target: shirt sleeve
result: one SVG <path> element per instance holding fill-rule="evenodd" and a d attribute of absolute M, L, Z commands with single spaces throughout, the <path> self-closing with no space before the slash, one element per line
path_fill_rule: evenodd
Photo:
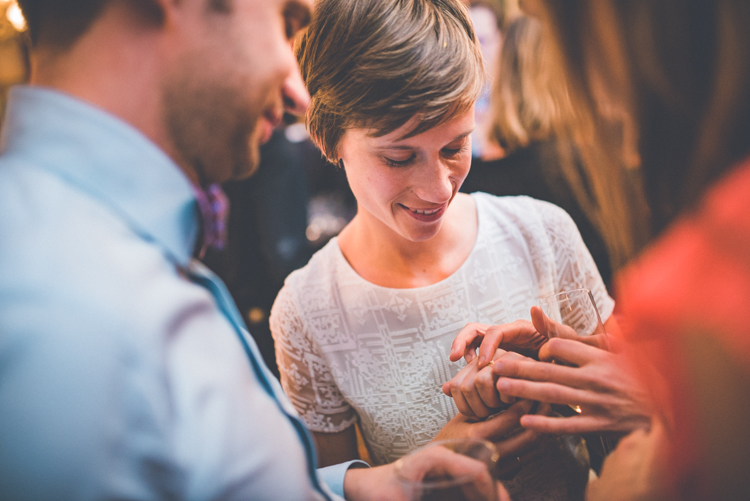
<path fill-rule="evenodd" d="M 606 323 L 614 309 L 614 300 L 610 297 L 597 267 L 579 232 L 578 228 L 570 216 L 562 209 L 550 203 L 539 202 L 538 209 L 542 217 L 542 224 L 549 239 L 555 263 L 554 270 L 555 291 L 559 292 L 579 288 L 586 288 L 591 291 L 602 321 Z"/>
<path fill-rule="evenodd" d="M 354 460 L 330 466 L 323 468 L 319 468 L 317 471 L 319 476 L 330 490 L 334 494 L 344 499 L 344 481 L 346 473 L 350 468 L 369 468 L 369 466 L 366 462 L 359 460 Z"/>
<path fill-rule="evenodd" d="M 332 369 L 298 309 L 288 282 L 280 292 L 273 306 L 270 318 L 270 325 L 275 344 L 276 356 L 282 387 L 296 409 L 311 431 L 326 433 L 335 433 L 345 430 L 356 422 L 357 414 L 341 393 L 336 383 Z"/>

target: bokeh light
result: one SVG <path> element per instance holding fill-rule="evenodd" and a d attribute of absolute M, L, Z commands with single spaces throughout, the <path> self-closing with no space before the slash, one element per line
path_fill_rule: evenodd
<path fill-rule="evenodd" d="M 21 10 L 17 3 L 13 0 L 0 0 L 0 2 L 5 3 L 10 3 L 6 11 L 6 17 L 13 26 L 17 31 L 24 31 L 26 28 L 26 22 L 23 15 Z"/>

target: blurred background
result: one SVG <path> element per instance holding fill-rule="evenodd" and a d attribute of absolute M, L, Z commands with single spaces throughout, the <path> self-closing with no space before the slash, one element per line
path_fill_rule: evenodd
<path fill-rule="evenodd" d="M 25 33 L 26 25 L 20 10 L 15 0 L 0 0 L 0 113 L 4 113 L 7 91 L 12 85 L 26 81 L 29 77 L 28 50 L 25 40 Z"/>

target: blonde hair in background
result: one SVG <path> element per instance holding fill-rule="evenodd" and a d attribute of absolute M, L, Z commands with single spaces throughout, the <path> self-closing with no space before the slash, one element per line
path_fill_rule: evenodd
<path fill-rule="evenodd" d="M 508 25 L 505 33 L 497 70 L 493 84 L 491 101 L 492 119 L 489 130 L 489 140 L 499 144 L 508 154 L 518 148 L 528 146 L 532 141 L 548 139 L 553 133 L 554 127 L 569 108 L 569 102 L 564 88 L 555 95 L 555 89 L 549 55 L 542 33 L 542 26 L 537 20 L 524 16 L 519 16 Z"/>
<path fill-rule="evenodd" d="M 559 62 L 562 56 L 551 41 L 542 23 L 535 18 L 520 16 L 508 25 L 493 86 L 491 104 L 493 117 L 489 130 L 489 140 L 501 146 L 507 154 L 535 142 L 555 139 L 562 171 L 581 208 L 602 236 L 608 251 L 613 271 L 622 267 L 635 252 L 643 230 L 637 229 L 627 199 L 641 199 L 638 186 L 623 190 L 615 188 L 633 183 L 624 170 L 625 158 L 622 149 L 607 149 L 597 139 L 596 128 L 608 129 L 608 133 L 618 135 L 617 120 L 606 123 L 595 123 L 596 117 L 583 108 L 573 105 L 581 99 L 570 92 L 565 75 Z M 621 167 L 615 179 L 588 175 L 589 171 L 600 171 L 586 166 L 598 166 L 614 161 Z M 582 173 L 579 163 L 585 166 Z"/>

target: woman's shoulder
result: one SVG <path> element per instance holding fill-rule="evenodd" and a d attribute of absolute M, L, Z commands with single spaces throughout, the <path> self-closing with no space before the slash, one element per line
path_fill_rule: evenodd
<path fill-rule="evenodd" d="M 518 225 L 532 225 L 553 222 L 563 222 L 571 218 L 562 208 L 549 202 L 532 198 L 524 195 L 514 196 L 497 196 L 482 192 L 474 192 L 473 196 L 477 205 L 477 210 L 481 217 L 489 219 L 509 219 Z"/>
<path fill-rule="evenodd" d="M 285 284 L 294 283 L 303 283 L 312 280 L 319 280 L 330 276 L 335 270 L 337 266 L 340 253 L 336 236 L 330 240 L 324 246 L 314 253 L 306 265 L 290 273 L 285 280 Z"/>
<path fill-rule="evenodd" d="M 335 237 L 314 254 L 307 265 L 291 273 L 286 279 L 283 286 L 275 298 L 269 319 L 274 337 L 285 331 L 303 331 L 299 324 L 317 312 L 331 308 L 334 295 L 331 290 L 336 286 L 338 271 L 338 257 L 340 253 Z M 295 328 L 284 328 L 284 325 L 295 325 Z"/>

